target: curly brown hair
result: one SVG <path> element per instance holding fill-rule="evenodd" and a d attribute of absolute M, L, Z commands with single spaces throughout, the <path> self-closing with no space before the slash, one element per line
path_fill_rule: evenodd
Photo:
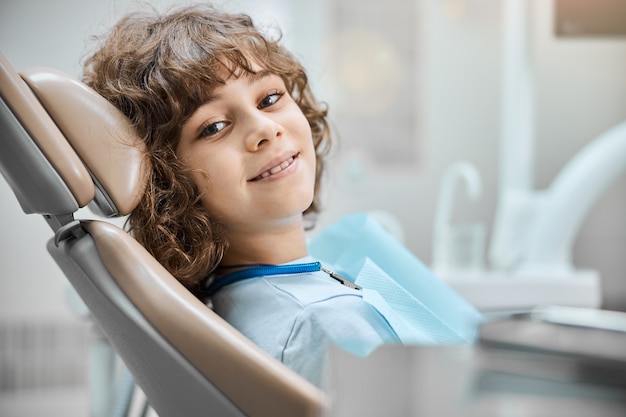
<path fill-rule="evenodd" d="M 84 82 L 108 100 L 128 116 L 145 142 L 152 167 L 151 177 L 144 195 L 128 219 L 129 228 L 134 237 L 182 283 L 194 293 L 199 294 L 204 278 L 218 266 L 227 248 L 223 225 L 202 206 L 198 190 L 185 167 L 175 154 L 182 126 L 195 110 L 207 100 L 213 89 L 225 83 L 223 68 L 231 70 L 227 77 L 253 73 L 254 64 L 279 76 L 309 122 L 316 152 L 317 166 L 315 196 L 312 204 L 304 213 L 310 222 L 310 215 L 319 211 L 319 188 L 324 158 L 330 146 L 330 131 L 326 118 L 327 108 L 316 100 L 309 86 L 304 68 L 280 43 L 280 34 L 272 38 L 262 33 L 247 15 L 224 13 L 207 4 L 180 8 L 161 15 L 155 11 L 130 14 L 120 20 L 105 38 L 99 41 L 99 46 L 84 62 Z"/>

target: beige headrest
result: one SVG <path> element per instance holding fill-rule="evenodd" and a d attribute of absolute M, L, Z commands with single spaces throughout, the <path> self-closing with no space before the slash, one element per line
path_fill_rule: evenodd
<path fill-rule="evenodd" d="M 0 52 L 0 93 L 15 115 L 60 176 L 78 203 L 81 207 L 89 203 L 94 197 L 95 192 L 93 183 L 88 172 L 59 129 L 47 113 L 28 86 Z"/>
<path fill-rule="evenodd" d="M 21 73 L 22 77 L 30 87 L 95 178 L 96 185 L 102 189 L 115 206 L 117 212 L 104 213 L 108 215 L 126 215 L 136 207 L 145 188 L 150 168 L 145 152 L 145 144 L 138 136 L 127 118 L 116 108 L 104 98 L 82 83 L 57 70 L 45 68 L 36 68 Z"/>

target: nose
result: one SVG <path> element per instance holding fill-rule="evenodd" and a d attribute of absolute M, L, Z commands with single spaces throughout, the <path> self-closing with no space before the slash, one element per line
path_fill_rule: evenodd
<path fill-rule="evenodd" d="M 246 118 L 247 132 L 245 142 L 246 149 L 252 152 L 257 151 L 273 140 L 283 135 L 283 128 L 280 123 L 272 118 L 271 114 L 256 109 Z"/>

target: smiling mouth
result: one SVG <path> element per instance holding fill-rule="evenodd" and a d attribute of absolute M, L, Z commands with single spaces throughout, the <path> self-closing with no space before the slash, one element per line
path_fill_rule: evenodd
<path fill-rule="evenodd" d="M 269 177 L 278 173 L 289 167 L 299 155 L 297 154 L 290 157 L 286 160 L 275 166 L 263 172 L 256 177 L 249 181 L 257 181 Z"/>

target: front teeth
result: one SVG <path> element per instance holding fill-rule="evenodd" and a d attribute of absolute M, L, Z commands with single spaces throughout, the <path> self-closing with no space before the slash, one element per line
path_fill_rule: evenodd
<path fill-rule="evenodd" d="M 262 173 L 257 179 L 265 178 L 269 176 L 277 173 L 281 171 L 289 166 L 293 163 L 294 159 L 295 158 L 291 157 L 289 159 L 274 167 Z"/>

